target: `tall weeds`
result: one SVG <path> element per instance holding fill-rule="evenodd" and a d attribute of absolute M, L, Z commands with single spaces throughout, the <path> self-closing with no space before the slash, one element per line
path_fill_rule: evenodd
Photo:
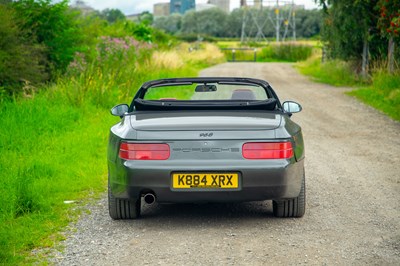
<path fill-rule="evenodd" d="M 151 57 L 153 46 L 143 42 L 139 42 L 130 37 L 126 38 L 118 38 L 102 37 L 96 48 L 96 57 L 93 61 L 88 61 L 83 54 L 76 54 L 74 60 L 69 66 L 67 70 L 67 75 L 60 78 L 57 83 L 50 88 L 50 92 L 58 96 L 63 96 L 70 102 L 75 105 L 81 105 L 88 100 L 92 103 L 99 106 L 108 106 L 120 98 L 126 96 L 136 84 L 137 76 L 139 75 L 137 70 L 139 62 L 144 62 Z"/>
<path fill-rule="evenodd" d="M 58 83 L 49 87 L 49 92 L 56 97 L 63 96 L 71 103 L 78 106 L 84 104 L 87 100 L 98 106 L 110 107 L 117 102 L 126 101 L 131 98 L 142 83 L 150 79 L 164 78 L 170 76 L 174 73 L 179 76 L 196 75 L 191 69 L 214 64 L 225 61 L 223 55 L 216 46 L 206 43 L 202 49 L 192 51 L 187 44 L 183 44 L 171 50 L 156 51 L 154 46 L 145 43 L 139 42 L 131 38 L 115 38 L 103 37 L 97 46 L 97 58 L 91 62 L 86 59 L 83 54 L 76 54 L 73 62 L 69 65 L 67 75 L 59 79 Z"/>

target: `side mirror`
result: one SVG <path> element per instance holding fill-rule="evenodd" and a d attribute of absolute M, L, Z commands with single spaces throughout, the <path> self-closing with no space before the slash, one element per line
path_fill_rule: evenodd
<path fill-rule="evenodd" d="M 126 104 L 120 104 L 115 106 L 110 110 L 112 111 L 110 111 L 112 115 L 121 117 L 121 119 L 124 115 L 124 114 L 128 112 L 129 108 L 130 107 Z"/>
<path fill-rule="evenodd" d="M 283 106 L 283 110 L 288 113 L 297 113 L 301 111 L 302 110 L 302 106 L 296 102 L 292 101 L 286 101 L 281 105 Z"/>

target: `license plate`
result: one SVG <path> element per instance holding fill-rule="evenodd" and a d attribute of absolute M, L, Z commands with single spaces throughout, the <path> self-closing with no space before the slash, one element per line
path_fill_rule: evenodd
<path fill-rule="evenodd" d="M 172 178 L 172 187 L 176 189 L 206 188 L 237 189 L 239 186 L 239 177 L 238 173 L 173 173 Z"/>

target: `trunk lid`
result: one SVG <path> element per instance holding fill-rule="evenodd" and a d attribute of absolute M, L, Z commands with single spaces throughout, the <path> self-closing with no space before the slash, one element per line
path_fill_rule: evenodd
<path fill-rule="evenodd" d="M 180 140 L 191 139 L 195 140 L 208 139 L 258 139 L 275 138 L 274 130 L 280 126 L 282 117 L 278 114 L 255 111 L 244 111 L 238 112 L 234 111 L 226 112 L 207 111 L 195 112 L 182 111 L 178 112 L 139 112 L 130 116 L 131 127 L 137 131 L 137 140 Z"/>

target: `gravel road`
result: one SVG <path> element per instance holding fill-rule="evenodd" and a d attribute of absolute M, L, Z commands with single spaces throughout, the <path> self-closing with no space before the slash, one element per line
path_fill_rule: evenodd
<path fill-rule="evenodd" d="M 132 221 L 114 221 L 109 218 L 106 197 L 87 207 L 91 214 L 85 214 L 67 235 L 67 240 L 62 243 L 65 247 L 62 253 L 55 251 L 50 263 L 58 265 L 207 265 L 303 265 L 400 265 L 400 124 L 371 108 L 344 94 L 347 88 L 337 88 L 312 82 L 297 73 L 290 64 L 278 63 L 226 63 L 203 70 L 201 76 L 239 76 L 260 78 L 269 81 L 282 100 L 295 100 L 301 103 L 304 109 L 301 113 L 293 115 L 293 119 L 303 127 L 306 149 L 307 207 L 305 217 L 298 219 L 283 219 L 273 218 L 271 201 L 235 204 L 197 204 L 144 206 L 143 218 Z"/>

